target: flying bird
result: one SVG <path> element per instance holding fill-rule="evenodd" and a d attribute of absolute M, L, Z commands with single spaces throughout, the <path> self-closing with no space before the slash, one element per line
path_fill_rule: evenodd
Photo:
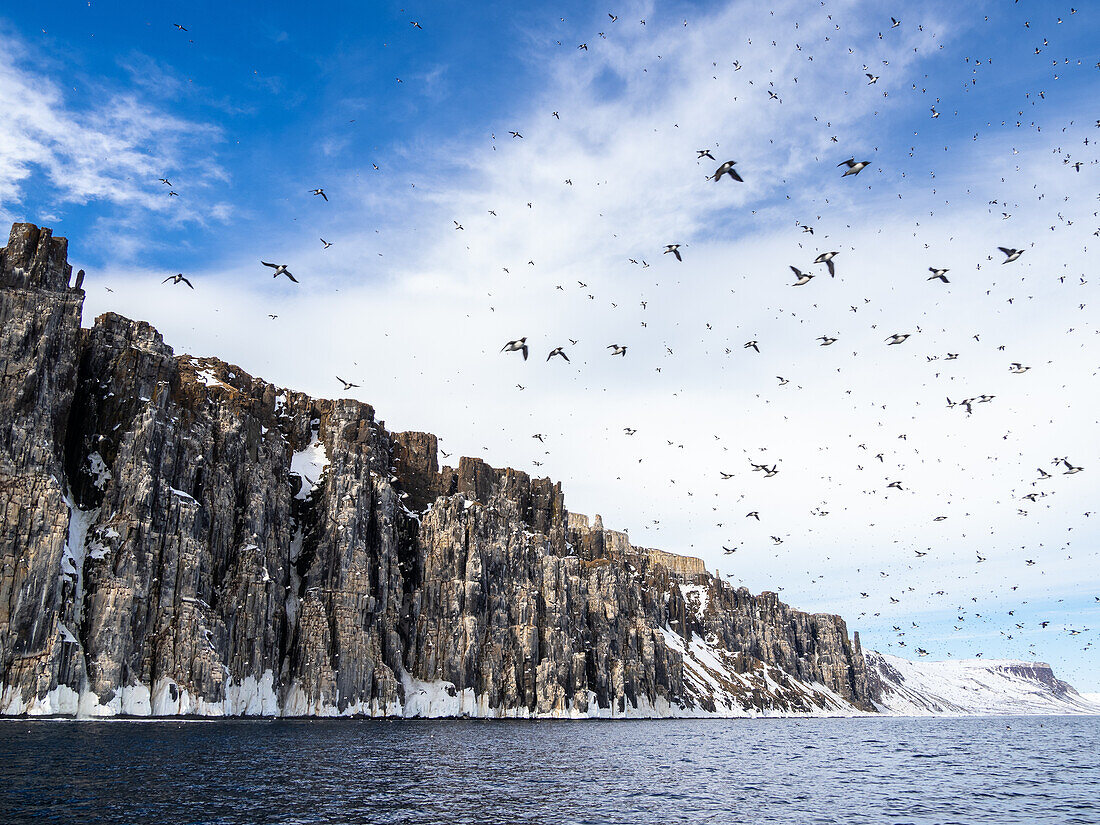
<path fill-rule="evenodd" d="M 712 176 L 712 180 L 717 182 L 724 174 L 739 182 L 743 182 L 743 180 L 734 168 L 736 161 L 731 160 L 723 163 L 718 168 Z"/>
<path fill-rule="evenodd" d="M 870 161 L 864 161 L 856 162 L 853 157 L 838 164 L 838 167 L 847 165 L 848 169 L 843 173 L 842 177 L 858 175 L 866 166 L 870 165 Z"/>
<path fill-rule="evenodd" d="M 680 254 L 679 249 L 681 245 L 677 243 L 678 244 L 667 244 L 663 252 L 665 254 L 672 253 L 677 260 L 682 262 L 681 252 Z"/>
<path fill-rule="evenodd" d="M 176 274 L 178 275 L 170 276 L 162 281 L 162 284 L 170 282 L 174 285 L 183 283 L 192 289 L 194 288 L 190 281 L 182 274 Z M 78 273 L 78 282 L 82 280 Z M 84 272 L 81 269 L 81 274 Z"/>
<path fill-rule="evenodd" d="M 611 349 L 614 351 L 610 354 L 613 356 L 625 356 L 628 347 L 616 344 L 611 344 L 613 345 L 608 345 L 607 349 Z"/>
<path fill-rule="evenodd" d="M 790 268 L 794 273 L 797 279 L 795 283 L 791 284 L 791 286 L 801 286 L 806 284 L 815 276 L 809 273 L 803 272 L 791 265 Z"/>
<path fill-rule="evenodd" d="M 282 274 L 289 278 L 293 283 L 298 283 L 297 279 L 288 271 L 287 265 L 276 264 L 263 261 L 261 261 L 262 265 L 269 267 L 275 270 L 272 278 L 276 278 L 281 274 Z"/>
<path fill-rule="evenodd" d="M 951 270 L 946 268 L 938 269 L 933 267 L 929 267 L 929 271 L 933 274 L 925 280 L 939 280 L 946 284 L 950 282 L 945 273 Z"/>
<path fill-rule="evenodd" d="M 833 260 L 838 253 L 835 251 L 820 253 L 814 260 L 815 264 L 825 263 L 831 277 L 835 277 L 835 270 Z"/>
<path fill-rule="evenodd" d="M 563 350 L 563 347 L 559 346 L 551 350 L 546 360 L 548 361 L 555 356 L 559 356 L 567 362 L 571 361 L 570 360 Z"/>
<path fill-rule="evenodd" d="M 344 379 L 337 375 L 336 377 L 343 385 L 343 389 L 346 391 L 352 388 L 360 387 L 360 385 L 355 383 L 350 382 Z"/>
<path fill-rule="evenodd" d="M 510 352 L 521 351 L 523 355 L 523 359 L 526 361 L 528 357 L 528 347 L 526 344 L 526 337 L 511 341 L 505 344 L 502 348 L 501 352 Z"/>
<path fill-rule="evenodd" d="M 327 196 L 323 189 L 318 188 L 309 191 L 315 196 L 321 196 L 327 203 L 328 199 Z"/>
<path fill-rule="evenodd" d="M 997 247 L 1001 252 L 1005 254 L 1006 258 L 1001 264 L 1006 264 L 1015 261 L 1024 253 L 1024 250 L 1013 249 L 1001 247 Z"/>

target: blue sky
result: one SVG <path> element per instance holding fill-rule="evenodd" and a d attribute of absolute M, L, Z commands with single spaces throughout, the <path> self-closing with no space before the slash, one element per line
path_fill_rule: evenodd
<path fill-rule="evenodd" d="M 446 449 L 562 480 L 569 506 L 631 531 L 636 543 L 697 555 L 754 590 L 777 589 L 796 607 L 841 612 L 868 646 L 908 656 L 919 645 L 939 658 L 975 655 L 1043 658 L 1083 688 L 1100 689 L 1100 578 L 1095 514 L 1100 437 L 1094 403 L 1100 348 L 1093 308 L 1097 178 L 1098 10 L 1068 3 L 649 3 L 594 9 L 590 5 L 318 4 L 128 4 L 90 2 L 7 7 L 0 15 L 0 104 L 13 115 L 0 140 L 0 220 L 32 220 L 70 238 L 70 260 L 89 271 L 85 321 L 108 309 L 153 321 L 177 350 L 224 357 L 256 375 L 324 397 L 341 392 L 332 375 L 349 376 L 392 428 L 438 432 Z M 746 183 L 706 181 L 716 163 L 695 160 L 699 148 L 737 162 Z M 530 363 L 498 353 L 502 343 L 526 334 L 537 349 Z M 303 283 L 273 282 L 258 261 L 285 260 Z M 163 276 L 183 271 L 197 284 L 193 295 L 160 284 Z M 852 155 L 872 162 L 858 177 L 841 178 L 837 164 Z M 545 352 L 572 339 L 572 363 L 544 362 Z M 994 394 L 969 415 L 944 400 Z M 1050 460 L 1066 455 L 1087 471 L 1063 477 Z M 792 292 L 788 265 L 820 274 Z M 928 266 L 949 267 L 951 285 L 926 282 Z M 1027 249 L 1020 261 L 1002 266 L 998 245 Z M 780 474 L 764 482 L 749 461 L 777 463 Z M 837 249 L 835 280 L 812 258 Z M 684 243 L 682 265 L 661 252 L 671 242 Z M 629 345 L 627 359 L 606 356 L 611 342 Z M 884 337 L 909 332 L 905 346 L 885 347 Z M 1033 367 L 1025 376 L 1007 373 L 1014 360 Z M 1038 465 L 1057 474 L 1036 487 Z"/>

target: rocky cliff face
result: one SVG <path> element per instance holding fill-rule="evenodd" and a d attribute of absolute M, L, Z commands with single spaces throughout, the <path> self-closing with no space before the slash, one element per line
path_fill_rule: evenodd
<path fill-rule="evenodd" d="M 710 576 L 699 560 L 632 546 L 626 536 L 566 511 L 560 484 L 464 457 L 455 468 L 438 466 L 436 438 L 428 433 L 390 433 L 369 405 L 350 400 L 317 400 L 269 384 L 217 359 L 175 355 L 151 326 L 108 313 L 81 330 L 82 291 L 70 287 L 65 241 L 28 224 L 16 224 L 0 260 L 0 713 L 156 714 L 590 716 L 851 712 L 873 709 L 863 656 L 838 616 L 800 614 L 769 593 L 756 597 Z"/>

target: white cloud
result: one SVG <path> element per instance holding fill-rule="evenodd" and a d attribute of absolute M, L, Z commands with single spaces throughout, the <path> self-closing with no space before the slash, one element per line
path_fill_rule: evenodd
<path fill-rule="evenodd" d="M 125 216 L 156 214 L 167 221 L 203 221 L 213 213 L 199 195 L 209 181 L 225 179 L 225 171 L 213 159 L 209 147 L 223 139 L 218 127 L 177 117 L 142 97 L 153 89 L 178 93 L 180 82 L 153 61 L 131 54 L 128 65 L 146 79 L 127 92 L 91 86 L 87 106 L 37 66 L 40 58 L 15 37 L 0 39 L 0 111 L 5 112 L 5 127 L 0 133 L 0 215 L 39 219 L 39 215 L 72 204 L 85 204 L 95 201 L 121 207 Z M 180 197 L 171 197 L 156 179 L 188 172 L 188 187 Z M 35 184 L 35 213 L 24 214 L 30 184 Z"/>

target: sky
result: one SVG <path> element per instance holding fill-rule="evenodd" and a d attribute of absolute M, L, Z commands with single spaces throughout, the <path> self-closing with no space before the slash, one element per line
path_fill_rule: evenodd
<path fill-rule="evenodd" d="M 153 322 L 178 353 L 218 356 L 272 382 L 323 397 L 350 395 L 372 404 L 390 429 L 435 432 L 452 466 L 462 454 L 562 481 L 568 508 L 630 532 L 633 544 L 698 556 L 734 584 L 775 591 L 796 608 L 842 614 L 866 647 L 910 658 L 1037 658 L 1082 690 L 1100 690 L 1100 530 L 1097 279 L 1100 63 L 1100 7 L 1056 2 L 697 2 L 509 4 L 256 4 L 43 2 L 0 10 L 0 222 L 32 221 L 70 239 L 70 262 L 87 270 L 84 324 L 106 310 Z M 285 263 L 300 283 L 273 277 L 261 260 Z M 728 159 L 744 180 L 710 177 Z M 526 336 L 531 358 L 500 348 Z M 835 251 L 835 277 L 814 258 Z M 815 276 L 797 288 L 791 266 Z M 848 157 L 869 165 L 844 177 Z M 162 284 L 180 272 L 195 286 Z M 1009 263 L 999 247 L 1024 251 Z"/>

